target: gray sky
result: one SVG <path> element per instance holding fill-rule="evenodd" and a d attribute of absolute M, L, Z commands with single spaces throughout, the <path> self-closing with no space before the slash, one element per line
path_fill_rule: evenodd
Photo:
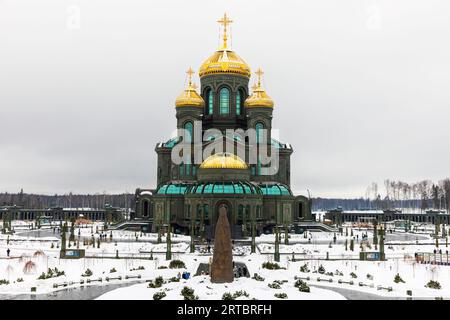
<path fill-rule="evenodd" d="M 156 182 L 155 143 L 169 138 L 176 125 L 174 99 L 184 89 L 185 70 L 191 65 L 196 71 L 205 59 L 217 48 L 219 36 L 217 20 L 225 10 L 232 19 L 232 47 L 255 71 L 259 66 L 265 70 L 265 88 L 275 101 L 274 128 L 279 128 L 281 141 L 293 144 L 292 171 L 292 190 L 303 193 L 308 187 L 314 196 L 345 197 L 364 195 L 369 183 L 387 178 L 414 181 L 427 178 L 438 180 L 450 174 L 450 89 L 450 2 L 446 0 L 364 0 L 250 1 L 46 0 L 0 0 L 0 191 L 16 192 L 21 189 L 34 193 L 134 192 L 135 187 L 154 187 Z"/>

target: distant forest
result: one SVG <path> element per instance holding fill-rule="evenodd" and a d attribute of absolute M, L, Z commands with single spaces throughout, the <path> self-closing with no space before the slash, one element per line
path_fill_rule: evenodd
<path fill-rule="evenodd" d="M 22 191 L 18 193 L 0 193 L 0 206 L 16 205 L 26 208 L 37 209 L 41 209 L 54 207 L 75 208 L 104 208 L 105 204 L 109 204 L 114 207 L 125 208 L 134 208 L 135 195 L 127 193 L 119 194 L 72 194 L 72 193 L 61 195 L 50 195 L 28 194 Z"/>
<path fill-rule="evenodd" d="M 361 210 L 374 209 L 378 210 L 393 209 L 402 209 L 405 211 L 423 211 L 429 209 L 444 210 L 449 212 L 450 204 L 450 179 L 448 178 L 433 183 L 431 180 L 424 180 L 419 182 L 411 183 L 386 179 L 383 183 L 383 190 L 379 187 L 377 183 L 372 183 L 367 187 L 365 195 L 358 199 L 327 199 L 319 198 L 313 199 L 313 211 L 317 211 L 328 210 L 340 207 L 345 210 Z"/>
<path fill-rule="evenodd" d="M 426 180 L 415 183 L 408 183 L 400 181 L 384 180 L 384 188 L 382 192 L 377 183 L 372 183 L 367 187 L 365 196 L 355 199 L 343 199 L 313 198 L 313 211 L 318 211 L 334 209 L 340 207 L 345 210 L 387 209 L 402 208 L 403 210 L 422 211 L 429 209 L 436 209 L 449 211 L 450 205 L 450 179 L 446 178 L 435 183 L 429 180 Z M 116 194 L 78 194 L 50 195 L 28 194 L 22 191 L 18 193 L 0 193 L 0 206 L 17 205 L 26 208 L 32 208 L 36 209 L 56 207 L 75 208 L 85 207 L 96 208 L 103 208 L 107 203 L 115 207 L 134 209 L 135 195 L 130 193 Z"/>

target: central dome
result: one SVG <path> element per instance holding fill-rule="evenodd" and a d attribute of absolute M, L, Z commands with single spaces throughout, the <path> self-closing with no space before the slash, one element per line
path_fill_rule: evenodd
<path fill-rule="evenodd" d="M 242 159 L 235 155 L 230 153 L 219 153 L 214 155 L 210 156 L 206 159 L 203 162 L 200 166 L 201 169 L 240 169 L 244 170 L 249 168 L 247 165 Z"/>
<path fill-rule="evenodd" d="M 202 77 L 209 74 L 228 73 L 241 75 L 249 78 L 251 74 L 250 68 L 244 60 L 238 56 L 235 52 L 225 48 L 217 51 L 204 62 L 201 66 L 199 72 L 199 76 Z"/>

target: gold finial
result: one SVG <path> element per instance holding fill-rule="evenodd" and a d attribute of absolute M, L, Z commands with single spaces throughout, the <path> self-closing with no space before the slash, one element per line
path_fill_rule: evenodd
<path fill-rule="evenodd" d="M 228 18 L 226 14 L 227 13 L 225 13 L 222 19 L 218 20 L 217 22 L 223 25 L 224 30 L 223 35 L 223 44 L 222 49 L 226 49 L 227 47 L 227 25 L 231 24 L 233 21 L 229 19 Z"/>
<path fill-rule="evenodd" d="M 264 73 L 261 68 L 258 68 L 256 72 L 255 73 L 258 77 L 258 87 L 261 86 L 261 80 L 262 76 Z"/>
<path fill-rule="evenodd" d="M 188 79 L 189 87 L 192 83 L 192 76 L 195 72 L 193 71 L 191 67 L 189 67 L 189 68 L 186 72 L 188 75 Z"/>

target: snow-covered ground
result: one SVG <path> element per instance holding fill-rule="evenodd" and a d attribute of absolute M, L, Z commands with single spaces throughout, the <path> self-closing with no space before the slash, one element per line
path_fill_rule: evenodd
<path fill-rule="evenodd" d="M 256 239 L 258 253 L 250 255 L 250 247 L 241 245 L 236 241 L 234 248 L 234 261 L 244 263 L 252 277 L 256 274 L 265 279 L 261 282 L 251 278 L 237 278 L 231 284 L 212 284 L 207 275 L 194 276 L 200 263 L 209 263 L 213 254 L 208 252 L 206 245 L 197 246 L 194 254 L 189 253 L 189 236 L 172 235 L 172 259 L 182 260 L 186 265 L 186 269 L 168 269 L 169 261 L 165 260 L 166 243 L 156 244 L 157 234 L 146 235 L 129 231 L 113 231 L 113 241 L 108 230 L 106 239 L 100 243 L 100 249 L 95 245 L 85 245 L 80 241 L 80 248 L 86 249 L 86 259 L 59 259 L 60 240 L 57 231 L 53 234 L 53 228 L 43 228 L 39 231 L 19 231 L 13 235 L 0 235 L 0 295 L 30 294 L 32 287 L 36 287 L 36 294 L 49 293 L 66 287 L 53 288 L 54 284 L 66 283 L 68 287 L 79 287 L 82 279 L 84 286 L 101 286 L 112 283 L 130 283 L 129 287 L 122 287 L 103 294 L 97 299 L 153 299 L 154 294 L 163 291 L 167 294 L 163 299 L 183 299 L 179 292 L 186 286 L 192 288 L 199 299 L 221 299 L 224 293 L 232 294 L 243 289 L 248 294 L 239 299 L 276 299 L 275 294 L 285 293 L 288 299 L 345 299 L 344 295 L 333 290 L 334 288 L 352 290 L 363 299 L 373 294 L 388 298 L 406 297 L 407 290 L 412 290 L 412 298 L 450 298 L 450 266 L 422 264 L 417 263 L 414 258 L 415 252 L 430 252 L 442 250 L 437 260 L 448 261 L 445 238 L 440 239 L 439 248 L 435 247 L 435 240 L 427 234 L 394 233 L 391 241 L 386 241 L 385 250 L 388 262 L 358 261 L 363 235 L 367 234 L 370 243 L 372 239 L 372 230 L 353 230 L 353 235 L 336 234 L 336 244 L 333 238 L 334 233 L 312 232 L 305 235 L 289 234 L 289 244 L 285 244 L 283 233 L 280 244 L 281 260 L 278 264 L 284 269 L 270 270 L 261 267 L 264 262 L 273 261 L 274 245 L 274 235 L 262 235 Z M 75 228 L 75 239 L 80 234 L 81 239 L 97 239 L 102 232 L 102 224 L 87 228 Z M 310 292 L 301 292 L 295 287 L 296 277 L 302 277 L 310 286 Z M 37 279 L 43 273 L 47 273 L 49 268 L 64 271 L 64 275 L 45 279 Z M 160 288 L 149 288 L 147 281 L 154 279 L 161 275 L 167 282 Z M 191 273 L 190 279 L 173 282 L 167 281 L 185 270 Z M 441 289 L 431 289 L 424 286 L 431 280 L 440 282 Z M 268 287 L 277 281 L 281 284 L 279 289 Z M 404 282 L 393 282 L 398 273 Z M 102 278 L 101 282 L 87 283 L 87 279 L 96 280 Z M 92 275 L 83 277 L 87 269 L 92 270 Z M 350 239 L 354 240 L 354 251 L 350 250 Z M 139 275 L 142 283 L 132 284 Z M 305 265 L 309 272 L 301 272 L 300 268 Z M 27 272 L 25 264 L 35 265 Z M 373 250 L 374 246 L 370 249 L 364 243 L 363 250 Z M 322 264 L 324 273 L 317 273 Z M 7 257 L 6 249 L 10 249 L 10 257 Z M 115 259 L 117 250 L 120 258 Z M 118 277 L 122 279 L 108 279 Z"/>

